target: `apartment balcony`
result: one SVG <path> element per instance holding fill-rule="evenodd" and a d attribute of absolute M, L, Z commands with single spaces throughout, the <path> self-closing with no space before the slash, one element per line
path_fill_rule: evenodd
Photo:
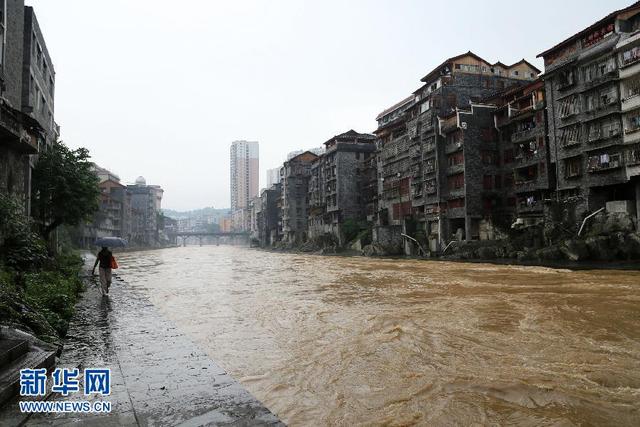
<path fill-rule="evenodd" d="M 466 210 L 465 207 L 458 207 L 454 208 L 448 208 L 446 212 L 447 218 L 464 218 L 466 214 Z"/>
<path fill-rule="evenodd" d="M 435 150 L 436 149 L 436 145 L 435 142 L 431 142 L 429 143 L 425 143 L 423 149 L 424 152 L 430 152 Z"/>
<path fill-rule="evenodd" d="M 546 152 L 544 148 L 533 151 L 528 151 L 517 154 L 514 158 L 514 162 L 516 167 L 521 167 L 537 163 L 545 159 L 545 154 Z"/>
<path fill-rule="evenodd" d="M 455 142 L 445 143 L 445 153 L 449 154 L 457 151 L 461 150 L 463 146 L 463 142 L 462 141 L 459 141 Z"/>
<path fill-rule="evenodd" d="M 621 100 L 621 111 L 625 112 L 628 111 L 635 109 L 640 108 L 640 92 L 636 94 L 628 97 Z"/>
<path fill-rule="evenodd" d="M 522 142 L 533 139 L 537 136 L 539 129 L 537 126 L 532 128 L 513 133 L 511 136 L 511 143 L 517 143 Z"/>
<path fill-rule="evenodd" d="M 521 180 L 515 182 L 515 192 L 527 192 L 536 190 L 540 188 L 545 184 L 538 176 L 533 179 L 529 180 Z"/>
<path fill-rule="evenodd" d="M 38 146 L 37 139 L 35 135 L 27 132 L 22 125 L 21 121 L 24 117 L 21 112 L 15 110 L 3 101 L 0 101 L 0 144 L 7 146 L 12 149 L 17 151 L 22 154 L 36 154 L 38 151 Z"/>
<path fill-rule="evenodd" d="M 629 144 L 634 143 L 640 141 L 640 126 L 636 126 L 638 127 L 629 127 L 624 129 L 624 134 L 623 141 L 625 144 Z"/>
<path fill-rule="evenodd" d="M 536 102 L 533 107 L 535 111 L 543 110 L 546 106 L 546 102 L 543 100 Z"/>
<path fill-rule="evenodd" d="M 590 121 L 598 119 L 611 114 L 620 112 L 620 104 L 618 99 L 613 99 L 604 105 L 601 105 L 593 109 L 584 112 L 585 121 Z"/>
<path fill-rule="evenodd" d="M 640 61 L 638 58 L 634 58 L 633 60 L 626 63 L 621 64 L 621 67 L 619 71 L 619 75 L 620 79 L 625 79 L 631 77 L 640 73 Z"/>
<path fill-rule="evenodd" d="M 455 115 L 451 117 L 443 120 L 441 122 L 440 128 L 442 133 L 447 133 L 456 130 L 458 127 L 457 115 Z"/>
<path fill-rule="evenodd" d="M 539 213 L 543 212 L 544 206 L 541 201 L 536 201 L 528 203 L 522 203 L 518 204 L 517 209 L 518 214 L 530 214 Z"/>
<path fill-rule="evenodd" d="M 465 190 L 464 187 L 450 189 L 448 189 L 448 198 L 450 199 L 454 199 L 462 197 L 466 196 L 465 195 Z"/>
<path fill-rule="evenodd" d="M 640 165 L 640 148 L 635 148 L 627 151 L 625 157 L 625 162 L 627 166 L 633 166 Z"/>
<path fill-rule="evenodd" d="M 447 175 L 452 175 L 460 173 L 464 171 L 465 169 L 464 163 L 459 163 L 461 164 L 449 165 L 447 168 Z"/>
<path fill-rule="evenodd" d="M 610 71 L 589 81 L 583 82 L 583 91 L 600 85 L 606 83 L 610 81 L 618 78 L 618 69 L 614 69 Z"/>
<path fill-rule="evenodd" d="M 560 115 L 560 119 L 563 120 L 568 120 L 577 116 L 579 112 L 578 109 L 574 109 L 574 110 L 566 112 L 566 113 Z"/>
<path fill-rule="evenodd" d="M 605 155 L 596 156 L 590 157 L 588 165 L 588 172 L 593 173 L 608 171 L 619 168 L 623 166 L 623 161 L 621 153 L 615 153 L 617 154 L 606 155 L 608 157 L 604 158 Z"/>
<path fill-rule="evenodd" d="M 435 184 L 431 185 L 427 184 L 425 187 L 425 194 L 429 195 L 436 194 L 437 192 L 437 188 Z"/>
<path fill-rule="evenodd" d="M 621 129 L 611 129 L 608 131 L 603 131 L 601 128 L 596 131 L 590 132 L 587 137 L 587 140 L 590 145 L 597 145 L 608 140 L 612 138 L 619 137 L 622 133 Z"/>

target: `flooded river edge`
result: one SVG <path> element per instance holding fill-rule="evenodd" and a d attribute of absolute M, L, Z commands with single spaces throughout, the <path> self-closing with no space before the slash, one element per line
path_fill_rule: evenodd
<path fill-rule="evenodd" d="M 579 270 L 479 263 L 329 256 L 273 252 L 226 246 L 204 246 L 121 253 L 118 274 L 129 286 L 142 290 L 159 310 L 268 407 L 289 425 L 442 425 L 480 423 L 539 425 L 638 425 L 640 417 L 640 272 L 631 270 Z"/>

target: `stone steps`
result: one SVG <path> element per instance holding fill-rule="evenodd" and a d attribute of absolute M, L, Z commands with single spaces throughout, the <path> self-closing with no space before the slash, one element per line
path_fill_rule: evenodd
<path fill-rule="evenodd" d="M 0 337 L 0 406 L 2 406 L 13 398 L 19 394 L 20 369 L 34 369 L 45 368 L 49 371 L 55 366 L 56 351 L 48 348 L 42 348 L 29 342 L 27 339 L 7 339 Z"/>

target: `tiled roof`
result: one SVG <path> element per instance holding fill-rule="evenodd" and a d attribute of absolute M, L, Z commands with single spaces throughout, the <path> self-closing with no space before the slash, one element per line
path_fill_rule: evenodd
<path fill-rule="evenodd" d="M 537 57 L 543 57 L 548 54 L 564 46 L 595 29 L 620 14 L 634 9 L 640 7 L 640 1 L 638 1 L 629 6 L 625 8 L 614 11 L 598 21 L 586 28 L 578 32 L 564 40 L 552 47 L 537 55 Z"/>

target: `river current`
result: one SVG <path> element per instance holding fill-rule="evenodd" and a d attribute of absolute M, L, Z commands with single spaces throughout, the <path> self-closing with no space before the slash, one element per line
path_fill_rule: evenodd
<path fill-rule="evenodd" d="M 196 246 L 118 254 L 118 275 L 127 285 L 141 290 L 171 320 L 216 361 L 290 426 L 327 425 L 511 425 L 539 426 L 602 425 L 640 425 L 640 271 L 627 270 L 569 270 L 552 268 L 410 260 L 283 254 L 229 246 Z"/>

